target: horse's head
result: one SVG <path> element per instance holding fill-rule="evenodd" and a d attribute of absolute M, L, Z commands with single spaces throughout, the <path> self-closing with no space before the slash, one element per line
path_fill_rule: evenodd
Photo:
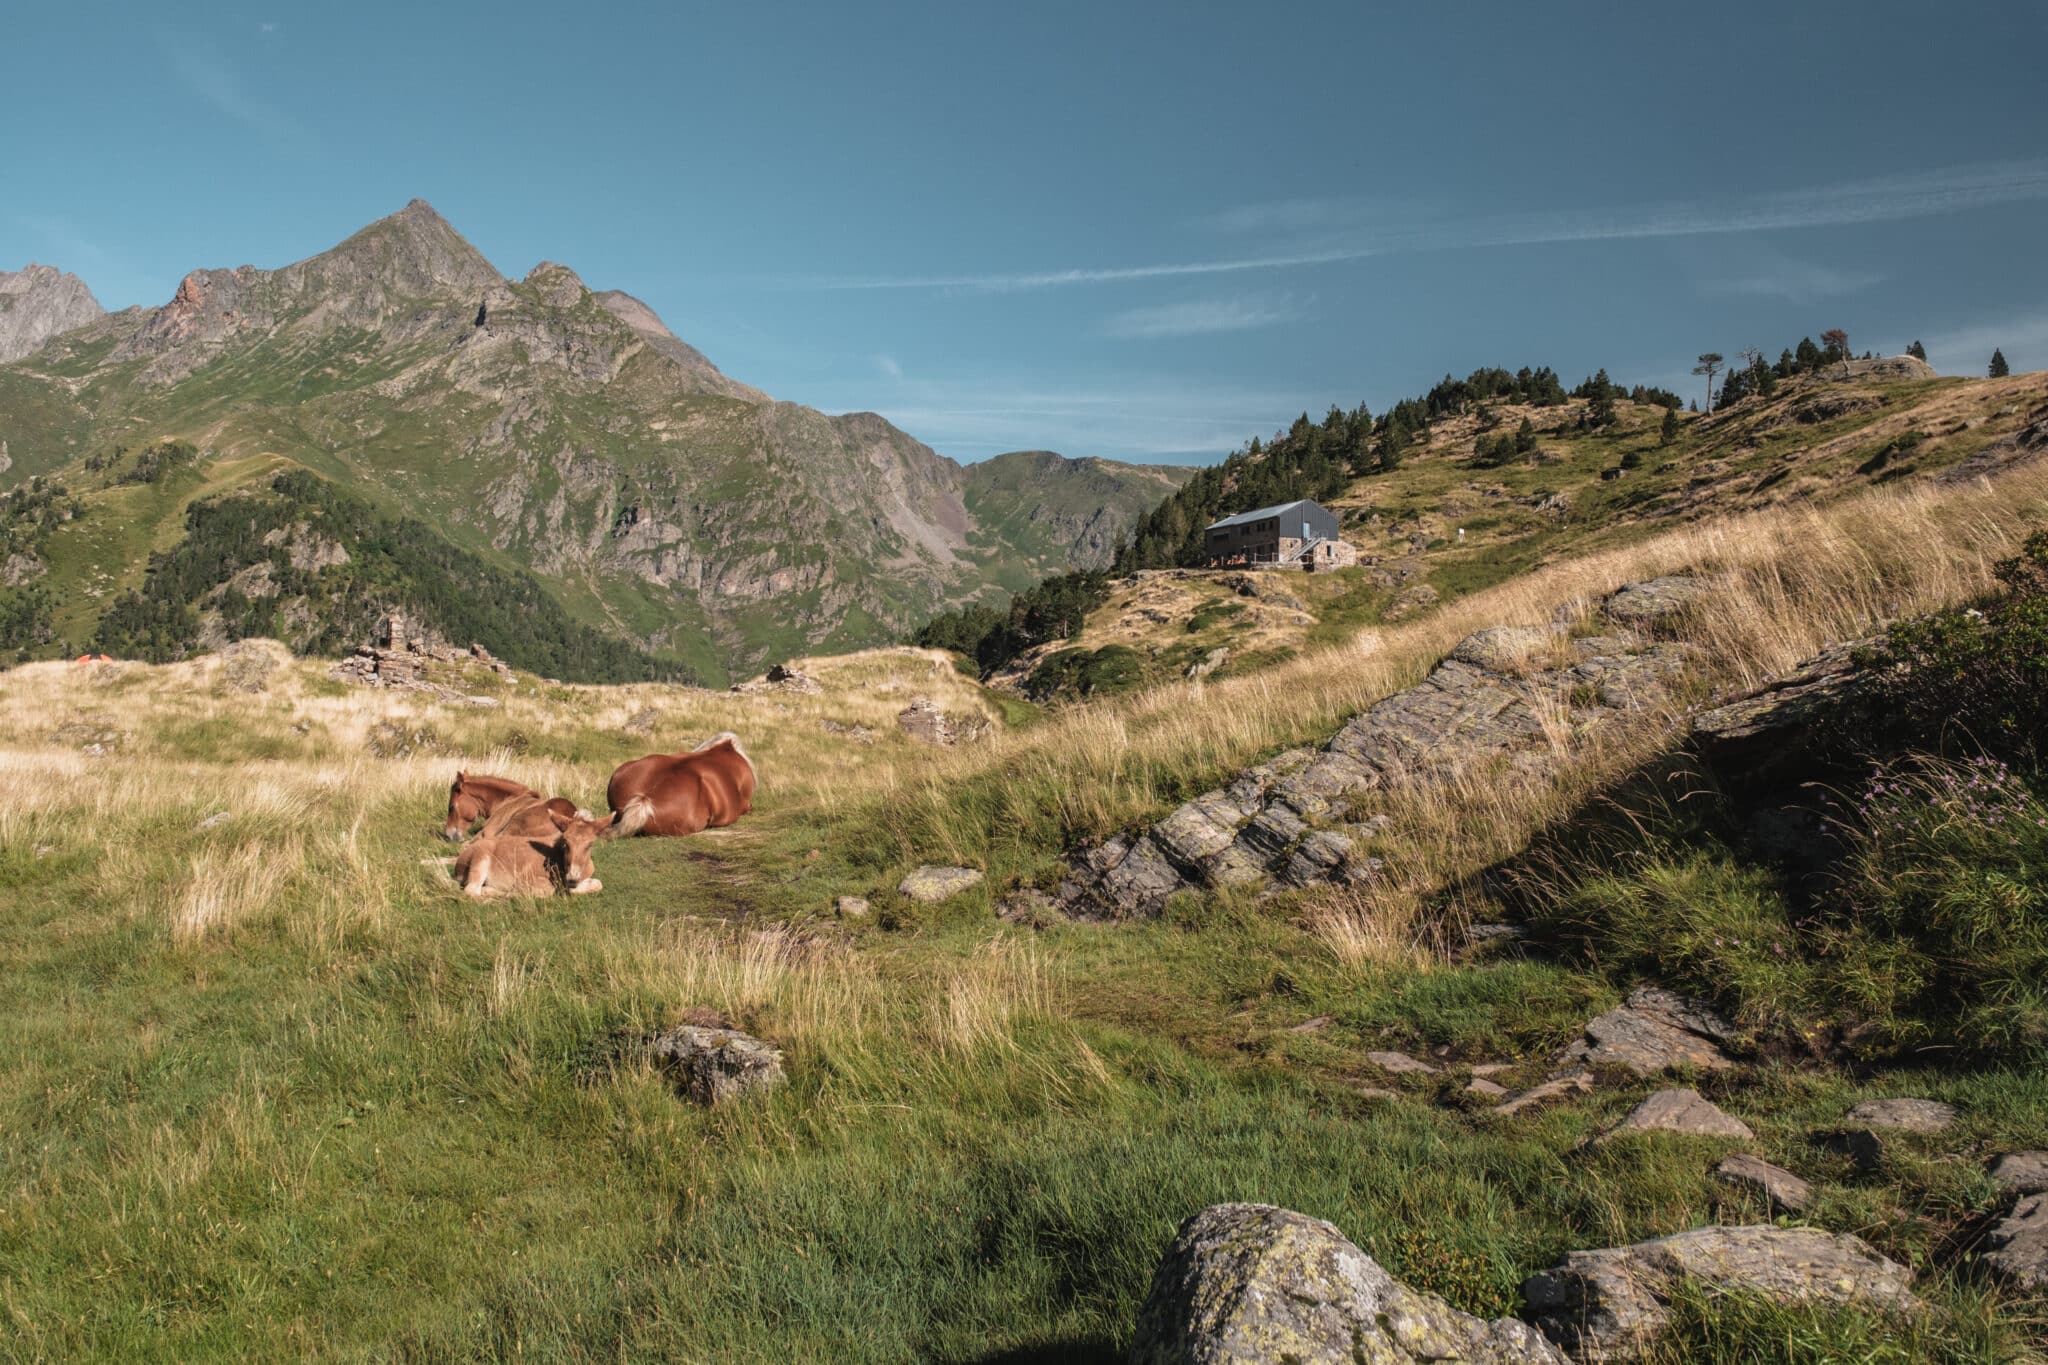
<path fill-rule="evenodd" d="M 550 811 L 559 833 L 549 853 L 565 888 L 572 894 L 588 894 L 602 889 L 602 884 L 595 876 L 592 855 L 593 844 L 607 834 L 617 817 L 602 821 L 586 818 L 580 814 L 567 816 Z"/>
<path fill-rule="evenodd" d="M 459 841 L 467 831 L 488 809 L 487 803 L 481 795 L 469 788 L 467 774 L 458 771 L 450 787 L 447 816 L 442 836 L 451 841 Z"/>

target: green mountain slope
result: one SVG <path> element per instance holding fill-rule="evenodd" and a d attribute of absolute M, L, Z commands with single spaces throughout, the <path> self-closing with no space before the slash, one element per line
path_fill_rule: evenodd
<path fill-rule="evenodd" d="M 387 516 L 418 524 L 501 572 L 532 575 L 568 615 L 660 663 L 714 681 L 784 654 L 875 644 L 948 605 L 1106 556 L 1120 530 L 1177 484 L 1178 472 L 1035 455 L 981 475 L 942 457 L 872 413 L 834 416 L 775 400 L 724 375 L 629 294 L 590 291 L 570 269 L 546 262 L 515 283 L 502 275 L 429 206 L 418 200 L 319 256 L 279 269 L 195 270 L 165 307 L 108 316 L 62 335 L 0 373 L 1 490 L 38 476 L 63 481 L 83 506 L 81 530 L 51 551 L 62 643 L 84 641 L 121 592 L 141 587 L 150 551 L 166 551 L 183 536 L 193 497 L 122 494 L 109 472 L 133 451 L 167 439 L 194 445 L 201 498 L 217 496 L 300 466 Z"/>

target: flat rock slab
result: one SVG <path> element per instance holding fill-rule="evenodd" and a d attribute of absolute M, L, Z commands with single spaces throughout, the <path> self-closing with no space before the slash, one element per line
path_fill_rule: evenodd
<path fill-rule="evenodd" d="M 715 1105 L 780 1084 L 784 1079 L 781 1052 L 766 1042 L 737 1030 L 685 1024 L 654 1039 L 653 1052 L 667 1068 L 673 1071 L 683 1092 L 700 1104 Z"/>
<path fill-rule="evenodd" d="M 1953 1125 L 1957 1113 L 1951 1106 L 1931 1100 L 1912 1098 L 1896 1098 L 1865 1101 L 1854 1106 L 1848 1113 L 1848 1121 L 1871 1128 L 1897 1130 L 1926 1135 L 1939 1134 Z"/>
<path fill-rule="evenodd" d="M 1383 1070 L 1395 1074 L 1438 1074 L 1439 1068 L 1403 1053 L 1390 1051 L 1373 1051 L 1366 1054 L 1367 1059 Z"/>
<path fill-rule="evenodd" d="M 1576 1072 L 1556 1077 L 1516 1093 L 1496 1107 L 1493 1112 L 1505 1116 L 1513 1116 L 1569 1094 L 1589 1092 L 1592 1088 L 1593 1076 L 1586 1072 Z"/>
<path fill-rule="evenodd" d="M 1489 1099 L 1502 1099 L 1511 1093 L 1508 1088 L 1486 1078 L 1474 1076 L 1465 1087 L 1466 1093 Z"/>
<path fill-rule="evenodd" d="M 979 869 L 925 865 L 916 869 L 904 878 L 898 888 L 899 893 L 910 900 L 928 904 L 946 901 L 980 884 L 985 878 Z"/>
<path fill-rule="evenodd" d="M 863 896 L 843 895 L 836 898 L 834 902 L 835 913 L 843 918 L 857 918 L 866 916 L 870 910 L 869 901 Z"/>
<path fill-rule="evenodd" d="M 1652 1077 L 1670 1069 L 1689 1067 L 1712 1071 L 1733 1066 L 1733 1060 L 1721 1045 L 1735 1037 L 1734 1027 L 1710 1008 L 1661 988 L 1645 987 L 1634 990 L 1623 1004 L 1586 1024 L 1586 1042 L 1575 1050 L 1575 1056 L 1594 1066 L 1618 1066 L 1642 1077 Z"/>
<path fill-rule="evenodd" d="M 1482 1365 L 1563 1365 L 1564 1359 L 1536 1330 L 1512 1318 L 1489 1322 L 1455 1310 L 1441 1298 L 1402 1285 L 1328 1222 L 1263 1204 L 1223 1204 L 1206 1209 L 1184 1221 L 1159 1266 L 1137 1322 L 1130 1365 L 1343 1365 L 1454 1361 Z"/>
<path fill-rule="evenodd" d="M 1747 1153 L 1736 1153 L 1722 1159 L 1715 1168 L 1715 1175 L 1725 1182 L 1763 1194 L 1773 1207 L 1783 1212 L 1796 1213 L 1805 1210 L 1811 1204 L 1812 1190 L 1808 1182 L 1788 1171 Z"/>
<path fill-rule="evenodd" d="M 2026 1194 L 2048 1191 L 2048 1151 L 2022 1151 L 1998 1156 L 1988 1167 L 1989 1177 L 2004 1190 L 2011 1193 Z"/>
<path fill-rule="evenodd" d="M 1985 1265 L 1998 1278 L 2028 1293 L 2048 1291 L 2048 1193 L 2033 1193 L 2022 1198 L 2011 1213 L 1994 1225 L 1986 1237 Z"/>
<path fill-rule="evenodd" d="M 1746 1140 L 1755 1137 L 1748 1125 L 1729 1115 L 1691 1089 L 1667 1089 L 1651 1094 L 1627 1115 L 1614 1132 L 1672 1132 L 1689 1135 Z"/>
<path fill-rule="evenodd" d="M 1600 1361 L 1631 1358 L 1656 1340 L 1670 1323 L 1672 1292 L 1685 1281 L 1710 1290 L 1752 1293 L 1780 1303 L 1822 1302 L 1904 1313 L 1917 1310 L 1920 1302 L 1911 1291 L 1912 1271 L 1885 1258 L 1853 1235 L 1835 1235 L 1816 1229 L 1755 1225 L 1703 1228 L 1625 1247 L 1569 1253 L 1559 1265 L 1529 1278 L 1522 1287 L 1528 1312 L 1549 1338 L 1580 1359 Z"/>

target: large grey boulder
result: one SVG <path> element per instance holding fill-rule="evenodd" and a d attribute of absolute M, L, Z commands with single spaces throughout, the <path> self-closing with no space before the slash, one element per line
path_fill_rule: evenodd
<path fill-rule="evenodd" d="M 1986 1237 L 1984 1262 L 1994 1275 L 2021 1290 L 2030 1293 L 2048 1292 L 2048 1193 L 2033 1193 L 2022 1198 L 2011 1213 L 1994 1225 Z"/>
<path fill-rule="evenodd" d="M 1920 1307 L 1911 1290 L 1912 1271 L 1885 1258 L 1855 1236 L 1812 1229 L 1754 1225 L 1702 1228 L 1625 1247 L 1572 1252 L 1557 1266 L 1529 1278 L 1522 1288 L 1528 1311 L 1547 1336 L 1583 1361 L 1627 1360 L 1653 1343 L 1669 1325 L 1673 1291 L 1687 1283 L 1712 1291 L 1750 1292 L 1781 1303 L 1820 1302 L 1904 1313 Z"/>
<path fill-rule="evenodd" d="M 1213 1206 L 1186 1219 L 1166 1253 L 1138 1318 L 1131 1365 L 1338 1365 L 1452 1361 L 1483 1365 L 1534 1362 L 1562 1365 L 1563 1359 L 1534 1329 L 1511 1318 L 1488 1323 L 1400 1283 L 1329 1223 L 1272 1206 L 1240 1203 Z"/>
<path fill-rule="evenodd" d="M 1773 680 L 1697 716 L 1692 727 L 1695 746 L 1724 785 L 1751 788 L 1810 773 L 1812 757 L 1827 743 L 1831 724 L 1837 732 L 1854 730 L 1854 718 L 1869 696 L 1869 681 L 1857 661 L 1861 652 L 1878 643 L 1873 639 L 1832 645 Z"/>
<path fill-rule="evenodd" d="M 1735 1027 L 1708 1006 L 1661 988 L 1642 987 L 1632 991 L 1623 1004 L 1595 1018 L 1585 1026 L 1586 1041 L 1574 1049 L 1574 1055 L 1591 1065 L 1620 1067 L 1644 1078 L 1672 1069 L 1720 1070 L 1734 1065 L 1723 1045 L 1736 1037 Z"/>
<path fill-rule="evenodd" d="M 661 1063 L 675 1075 L 679 1088 L 694 1101 L 711 1107 L 746 1094 L 771 1088 L 784 1080 L 782 1053 L 771 1045 L 739 1030 L 685 1024 L 655 1038 L 652 1049 Z"/>

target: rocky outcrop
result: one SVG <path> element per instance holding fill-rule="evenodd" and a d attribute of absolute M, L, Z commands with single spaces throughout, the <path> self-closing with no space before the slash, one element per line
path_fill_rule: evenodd
<path fill-rule="evenodd" d="M 673 1074 L 682 1092 L 701 1105 L 713 1106 L 779 1085 L 784 1081 L 783 1056 L 779 1050 L 757 1038 L 734 1029 L 684 1024 L 655 1038 L 652 1051 L 663 1066 Z"/>
<path fill-rule="evenodd" d="M 988 735 L 991 727 L 987 717 L 976 713 L 952 713 L 945 711 L 930 697 L 918 696 L 897 717 L 899 728 L 912 740 L 938 746 L 947 746 L 980 741 Z"/>
<path fill-rule="evenodd" d="M 0 364 L 10 363 L 32 354 L 53 337 L 100 320 L 106 313 L 84 282 L 76 276 L 45 265 L 31 263 L 21 271 L 0 271 Z"/>
<path fill-rule="evenodd" d="M 1911 1293 L 1912 1271 L 1881 1256 L 1857 1237 L 1807 1228 L 1738 1226 L 1702 1228 L 1625 1247 L 1569 1253 L 1559 1265 L 1529 1278 L 1522 1288 L 1529 1313 L 1547 1336 L 1582 1361 L 1629 1359 L 1653 1343 L 1670 1324 L 1672 1293 L 1685 1282 L 1706 1290 L 1754 1294 L 1782 1303 L 1823 1302 L 1901 1313 L 1917 1311 L 1920 1301 Z"/>
<path fill-rule="evenodd" d="M 1997 476 L 2019 467 L 2032 464 L 2048 453 L 2048 404 L 2028 414 L 2026 426 L 1941 471 L 1934 480 L 1939 484 L 1951 486 Z"/>
<path fill-rule="evenodd" d="M 504 679 L 513 678 L 513 670 L 479 644 L 471 644 L 467 650 L 458 650 L 416 630 L 406 616 L 387 616 L 379 629 L 379 643 L 362 645 L 330 669 L 330 678 L 359 685 L 419 692 L 466 703 L 496 704 L 492 699 L 474 696 L 428 678 L 429 664 L 478 663 Z"/>
<path fill-rule="evenodd" d="M 1129 1359 L 1133 1365 L 1355 1365 L 1359 1362 L 1467 1362 L 1471 1365 L 1561 1365 L 1562 1357 L 1526 1324 L 1509 1318 L 1488 1323 L 1399 1282 L 1327 1222 L 1264 1204 L 1223 1204 L 1206 1209 L 1184 1221 L 1159 1266 L 1140 1314 Z"/>
<path fill-rule="evenodd" d="M 1987 1172 L 1992 1181 L 2006 1192 L 2022 1194 L 2048 1192 L 2048 1151 L 2022 1151 L 2000 1155 L 1992 1161 Z"/>
<path fill-rule="evenodd" d="M 1858 662 L 1859 654 L 1879 642 L 1868 639 L 1832 645 L 1766 684 L 1699 715 L 1693 722 L 1693 742 L 1725 787 L 1746 788 L 1770 785 L 1789 775 L 1809 775 L 1818 750 L 1826 746 L 1832 732 L 1853 728 L 1856 708 L 1868 700 L 1869 681 Z"/>
<path fill-rule="evenodd" d="M 1693 1069 L 1712 1071 L 1728 1068 L 1734 1063 L 1723 1046 L 1736 1038 L 1735 1027 L 1707 1006 L 1659 987 L 1642 987 L 1632 991 L 1623 1004 L 1595 1018 L 1585 1026 L 1585 1040 L 1568 1055 L 1593 1067 L 1619 1067 L 1641 1077 L 1653 1077 L 1670 1070 Z"/>
<path fill-rule="evenodd" d="M 1060 894 L 1073 913 L 1101 918 L 1156 915 L 1177 892 L 1251 886 L 1269 890 L 1368 881 L 1381 866 L 1369 849 L 1382 824 L 1369 807 L 1383 791 L 1431 782 L 1485 765 L 1498 765 L 1509 778 L 1539 779 L 1555 767 L 1557 747 L 1574 748 L 1593 731 L 1661 697 L 1690 658 L 1687 645 L 1648 641 L 1629 629 L 1574 640 L 1559 630 L 1512 627 L 1479 632 L 1459 644 L 1420 684 L 1383 699 L 1352 719 L 1320 750 L 1292 749 L 1187 803 L 1148 829 L 1081 850 L 1072 860 Z M 1694 598 L 1690 579 L 1670 578 L 1616 593 L 1631 624 L 1649 625 L 1680 610 Z"/>

